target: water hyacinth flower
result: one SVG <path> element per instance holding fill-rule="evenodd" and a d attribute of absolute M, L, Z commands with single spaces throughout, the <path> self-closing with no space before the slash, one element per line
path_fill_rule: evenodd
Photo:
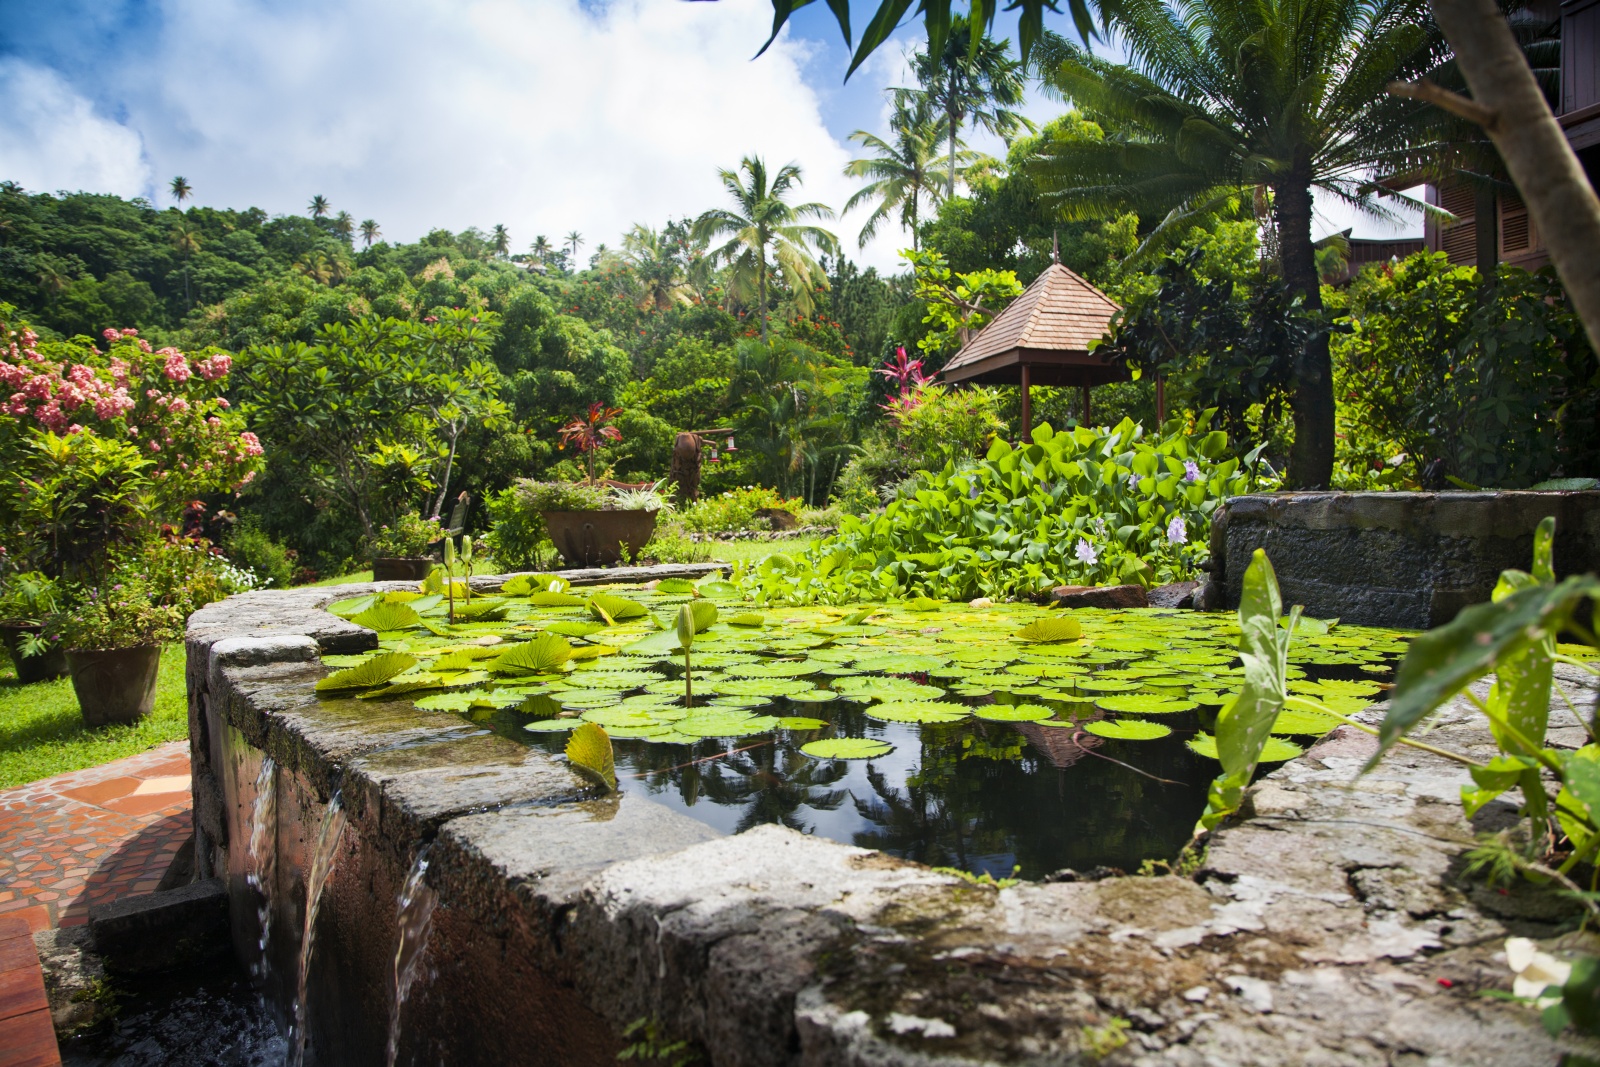
<path fill-rule="evenodd" d="M 1541 1010 L 1560 1000 L 1560 992 L 1544 995 L 1548 986 L 1564 986 L 1570 977 L 1571 969 L 1570 964 L 1540 950 L 1533 940 L 1523 937 L 1507 938 L 1505 949 L 1507 960 L 1515 976 L 1513 983 L 1513 995 L 1534 1000 Z"/>
<path fill-rule="evenodd" d="M 1098 561 L 1098 554 L 1093 545 L 1086 539 L 1080 538 L 1075 548 L 1075 555 L 1078 560 L 1087 566 L 1094 566 Z"/>
<path fill-rule="evenodd" d="M 1175 515 L 1169 524 L 1166 531 L 1166 538 L 1170 544 L 1183 544 L 1187 542 L 1187 534 L 1185 521 L 1181 515 Z"/>
<path fill-rule="evenodd" d="M 1193 459 L 1185 459 L 1184 464 L 1185 471 L 1184 478 L 1186 482 L 1195 482 L 1201 480 L 1202 474 L 1198 465 Z"/>

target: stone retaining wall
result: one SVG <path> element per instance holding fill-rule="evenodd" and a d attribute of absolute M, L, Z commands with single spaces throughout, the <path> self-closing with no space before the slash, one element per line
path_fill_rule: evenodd
<path fill-rule="evenodd" d="M 432 843 L 429 883 L 440 899 L 422 979 L 403 1009 L 399 1063 L 613 1065 L 628 1023 L 653 1018 L 664 1033 L 696 1043 L 716 1067 L 1110 1063 L 1153 1066 L 1430 1063 L 1514 1067 L 1556 1063 L 1560 1053 L 1528 1009 L 1480 997 L 1479 990 L 1509 986 L 1500 946 L 1507 933 L 1554 934 L 1563 918 L 1546 897 L 1501 896 L 1460 879 L 1461 857 L 1475 830 L 1460 817 L 1458 767 L 1408 752 L 1350 786 L 1370 742 L 1345 728 L 1253 788 L 1248 816 L 1215 836 L 1200 875 L 985 888 L 874 852 L 767 826 L 730 838 L 639 797 L 595 796 L 555 758 L 408 702 L 317 698 L 318 651 L 372 648 L 376 637 L 317 608 L 374 586 L 242 595 L 204 609 L 191 620 L 188 651 L 196 826 L 202 870 L 228 879 L 237 951 L 254 964 L 260 936 L 249 841 L 262 758 L 276 761 L 276 817 L 265 837 L 276 857 L 267 980 L 279 1005 L 292 999 L 309 858 L 328 804 L 337 790 L 350 817 L 324 899 L 308 988 L 312 1062 L 356 1066 L 384 1063 L 400 885 L 420 846 Z M 1429 740 L 1483 753 L 1488 737 L 1456 710 Z M 1503 803 L 1479 813 L 1479 827 L 1510 817 Z"/>
<path fill-rule="evenodd" d="M 1286 604 L 1301 604 L 1313 618 L 1339 618 L 1354 624 L 1423 629 L 1448 623 L 1462 607 L 1487 600 L 1502 569 L 1530 567 L 1533 529 L 1546 515 L 1557 518 L 1556 569 L 1562 575 L 1600 570 L 1600 492 L 1588 492 L 1308 493 L 1265 494 L 1230 498 L 1213 524 L 1210 544 L 1213 570 L 1203 601 L 1208 609 L 1237 608 L 1245 569 L 1255 548 L 1264 548 L 1273 563 Z"/>

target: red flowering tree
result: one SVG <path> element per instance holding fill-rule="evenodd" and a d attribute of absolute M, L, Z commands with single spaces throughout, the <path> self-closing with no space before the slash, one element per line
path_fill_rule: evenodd
<path fill-rule="evenodd" d="M 155 530 L 163 522 L 179 522 L 186 506 L 197 497 L 236 490 L 252 478 L 261 464 L 262 447 L 222 395 L 232 358 L 222 351 L 191 358 L 173 347 L 155 350 L 133 330 L 105 330 L 105 348 L 90 344 L 40 345 L 33 331 L 7 323 L 11 309 L 0 308 L 0 516 L 7 552 L 20 565 L 24 558 L 57 574 L 95 566 L 109 548 Z"/>

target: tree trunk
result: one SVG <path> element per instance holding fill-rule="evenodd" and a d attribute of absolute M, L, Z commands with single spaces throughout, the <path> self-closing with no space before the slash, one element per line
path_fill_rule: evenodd
<path fill-rule="evenodd" d="M 437 519 L 441 518 L 442 508 L 448 493 L 449 484 L 453 468 L 453 460 L 459 436 L 459 429 L 451 435 L 446 467 L 441 485 L 440 493 L 432 510 L 432 518 Z"/>
<path fill-rule="evenodd" d="M 1479 303 L 1488 303 L 1492 297 L 1499 254 L 1498 237 L 1497 198 L 1493 187 L 1486 184 L 1478 184 L 1474 190 L 1474 214 L 1476 246 L 1476 263 L 1479 276 Z"/>
<path fill-rule="evenodd" d="M 948 195 L 952 200 L 955 196 L 956 170 L 956 143 L 958 122 L 953 95 L 947 99 L 947 113 L 949 120 L 949 172 Z"/>
<path fill-rule="evenodd" d="M 1594 347 L 1600 350 L 1600 255 L 1600 202 L 1553 115 L 1513 35 L 1494 0 L 1430 0 L 1435 17 L 1452 48 L 1481 115 L 1473 115 L 1490 135 L 1550 252 L 1551 258 Z"/>
<path fill-rule="evenodd" d="M 769 343 L 768 328 L 768 308 L 766 267 L 763 246 L 758 267 L 758 296 L 760 319 L 761 340 L 764 346 Z"/>
<path fill-rule="evenodd" d="M 1295 435 L 1286 479 L 1291 487 L 1306 489 L 1326 488 L 1330 483 L 1334 460 L 1335 428 L 1332 370 L 1327 333 L 1322 333 L 1294 356 L 1294 389 L 1291 404 Z M 1289 175 L 1274 187 L 1274 209 L 1278 231 L 1280 265 L 1284 281 L 1292 291 L 1303 294 L 1305 308 L 1320 311 L 1322 303 L 1311 230 L 1312 216 L 1309 160 L 1297 159 Z"/>

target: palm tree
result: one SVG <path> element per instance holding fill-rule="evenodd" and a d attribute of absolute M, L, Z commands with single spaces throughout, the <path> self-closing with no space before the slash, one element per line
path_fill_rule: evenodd
<path fill-rule="evenodd" d="M 1118 133 L 1103 140 L 1064 140 L 1045 145 L 1035 167 L 1041 189 L 1079 219 L 1116 211 L 1161 211 L 1178 202 L 1157 229 L 1179 232 L 1230 198 L 1249 197 L 1271 210 L 1280 275 L 1311 310 L 1322 308 L 1312 229 L 1312 189 L 1379 217 L 1393 215 L 1376 202 L 1375 176 L 1419 171 L 1432 152 L 1434 121 L 1423 104 L 1390 96 L 1384 89 L 1393 80 L 1413 80 L 1439 67 L 1448 53 L 1424 0 L 1265 0 L 1247 5 L 1224 0 L 1101 0 L 1129 59 L 1126 66 L 1095 57 L 1051 33 L 1035 51 L 1048 84 Z M 1333 383 L 1327 335 L 1321 332 L 1295 356 L 1292 410 L 1295 434 L 1288 474 L 1290 485 L 1309 488 L 1330 484 L 1335 438 Z"/>
<path fill-rule="evenodd" d="M 899 89 L 895 94 L 895 112 L 890 121 L 893 143 L 861 129 L 849 136 L 875 155 L 850 161 L 843 170 L 848 177 L 874 179 L 850 198 L 843 211 L 847 214 L 861 204 L 877 200 L 877 206 L 860 231 L 859 246 L 863 248 L 892 213 L 899 211 L 901 227 L 910 232 L 914 249 L 920 247 L 918 229 L 921 199 L 925 195 L 932 206 L 942 199 L 943 189 L 933 173 L 948 129 L 932 113 L 931 102 L 925 93 Z M 979 154 L 962 149 L 957 156 L 968 162 L 978 159 Z"/>
<path fill-rule="evenodd" d="M 180 221 L 173 231 L 173 245 L 183 259 L 186 303 L 192 307 L 193 303 L 190 286 L 189 262 L 193 254 L 200 250 L 201 240 L 197 231 L 185 223 Z"/>
<path fill-rule="evenodd" d="M 679 247 L 670 237 L 642 224 L 635 224 L 623 238 L 623 257 L 632 267 L 641 284 L 639 306 L 643 309 L 668 310 L 674 306 L 692 302 L 691 290 L 686 279 Z"/>
<path fill-rule="evenodd" d="M 175 176 L 169 184 L 170 192 L 181 210 L 183 202 L 192 195 L 192 187 L 183 176 Z"/>
<path fill-rule="evenodd" d="M 353 216 L 347 211 L 341 211 L 333 220 L 331 227 L 335 234 L 348 242 L 353 238 L 355 226 Z"/>
<path fill-rule="evenodd" d="M 565 241 L 570 250 L 574 270 L 576 270 L 577 260 L 579 249 L 584 242 L 582 235 L 577 231 L 571 231 L 566 236 Z"/>
<path fill-rule="evenodd" d="M 541 264 L 546 264 L 554 249 L 545 235 L 538 235 L 535 240 L 530 246 L 530 254 Z"/>
<path fill-rule="evenodd" d="M 1022 103 L 1025 81 L 1023 66 L 1008 56 L 1009 41 L 997 42 L 985 35 L 974 42 L 968 18 L 956 17 L 937 54 L 919 51 L 912 56 L 915 74 L 931 102 L 945 114 L 948 133 L 948 196 L 955 196 L 958 141 L 961 126 L 967 120 L 1008 141 L 1021 127 L 1033 132 L 1035 124 L 1010 109 Z"/>
<path fill-rule="evenodd" d="M 768 317 L 769 275 L 775 265 L 803 315 L 811 313 L 811 291 L 814 286 L 827 287 L 826 273 L 809 250 L 813 245 L 823 252 L 836 252 L 838 244 L 835 234 L 801 220 L 833 218 L 833 210 L 817 202 L 791 206 L 784 198 L 804 181 L 799 166 L 793 163 L 785 165 L 769 180 L 767 168 L 761 157 L 747 156 L 741 162 L 738 171 L 722 170 L 718 173 L 737 210 L 711 209 L 698 216 L 693 229 L 695 239 L 709 240 L 726 236 L 728 240 L 709 254 L 732 265 L 731 292 L 748 303 L 752 296 L 759 311 L 762 343 L 769 341 Z"/>
<path fill-rule="evenodd" d="M 493 229 L 491 247 L 497 255 L 504 257 L 509 254 L 510 236 L 507 227 L 502 224 L 496 224 Z"/>
<path fill-rule="evenodd" d="M 319 194 L 313 196 L 308 206 L 309 213 L 313 219 L 320 219 L 326 216 L 330 208 L 330 204 L 326 197 Z"/>
<path fill-rule="evenodd" d="M 359 228 L 360 235 L 366 248 L 370 248 L 373 243 L 381 237 L 381 231 L 377 222 L 371 219 L 361 221 Z"/>

